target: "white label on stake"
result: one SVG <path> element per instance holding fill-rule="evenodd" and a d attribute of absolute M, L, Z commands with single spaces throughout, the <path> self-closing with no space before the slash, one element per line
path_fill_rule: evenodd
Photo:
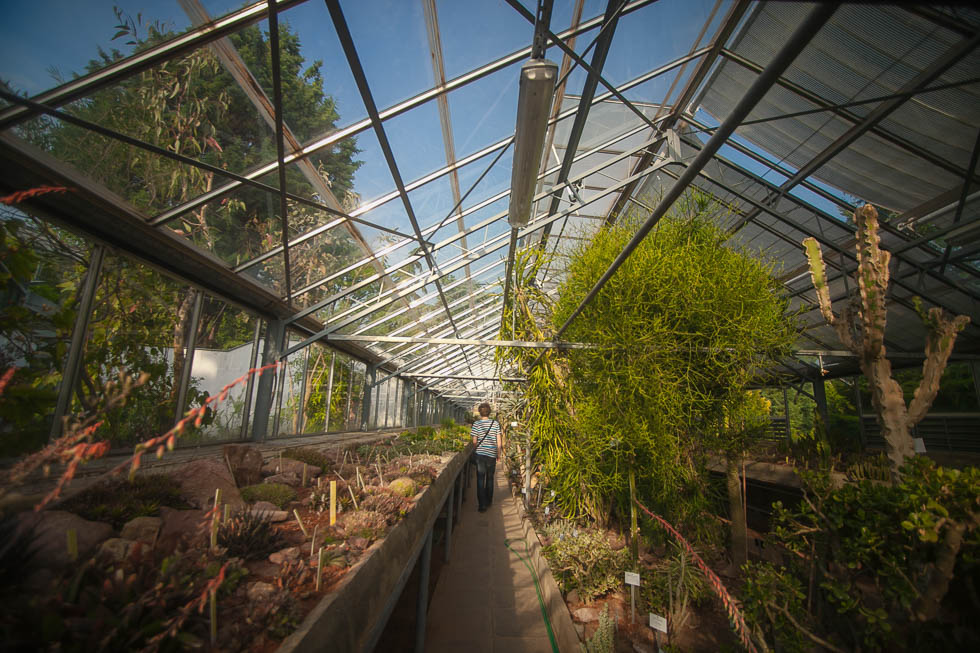
<path fill-rule="evenodd" d="M 638 573 L 632 572 L 625 572 L 625 582 L 627 585 L 640 586 L 640 577 Z"/>
<path fill-rule="evenodd" d="M 515 428 L 518 427 L 518 422 L 514 421 L 513 420 L 510 424 L 510 426 Z"/>
<path fill-rule="evenodd" d="M 926 447 L 924 443 L 924 438 L 913 438 L 914 445 L 914 449 L 915 453 L 926 453 Z"/>
<path fill-rule="evenodd" d="M 546 506 L 544 510 L 544 513 L 546 516 L 549 515 L 550 511 L 550 506 Z"/>
<path fill-rule="evenodd" d="M 522 489 L 522 494 L 526 495 L 527 493 L 527 489 L 528 488 L 524 487 Z"/>
<path fill-rule="evenodd" d="M 649 627 L 667 634 L 667 621 L 664 617 L 650 613 L 649 616 Z"/>

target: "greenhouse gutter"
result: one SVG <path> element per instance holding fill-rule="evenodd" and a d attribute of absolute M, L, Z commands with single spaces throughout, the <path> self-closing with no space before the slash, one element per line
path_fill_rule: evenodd
<path fill-rule="evenodd" d="M 130 254 L 164 274 L 182 281 L 266 319 L 285 320 L 296 311 L 275 294 L 257 282 L 236 273 L 224 262 L 179 236 L 151 226 L 143 215 L 121 197 L 47 154 L 9 134 L 0 134 L 0 187 L 9 192 L 45 186 L 65 187 L 69 192 L 51 193 L 33 198 L 25 204 L 25 208 L 120 252 Z M 381 355 L 354 342 L 335 342 L 333 348 L 375 365 L 383 360 Z M 324 326 L 311 316 L 289 325 L 308 334 L 319 332 Z"/>

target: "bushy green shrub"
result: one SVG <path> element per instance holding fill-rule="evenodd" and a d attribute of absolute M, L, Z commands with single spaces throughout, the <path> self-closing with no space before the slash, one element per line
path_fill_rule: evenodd
<path fill-rule="evenodd" d="M 282 457 L 295 460 L 318 467 L 324 472 L 333 468 L 333 462 L 324 452 L 308 447 L 300 447 L 298 448 L 288 449 L 282 452 Z"/>
<path fill-rule="evenodd" d="M 934 650 L 971 650 L 980 645 L 980 637 L 970 622 L 968 579 L 980 572 L 977 556 L 980 551 L 980 470 L 972 467 L 961 470 L 945 469 L 919 455 L 902 467 L 903 481 L 895 486 L 867 481 L 835 487 L 825 472 L 802 472 L 806 499 L 793 511 L 776 504 L 772 538 L 788 552 L 785 567 L 751 566 L 744 605 L 756 628 L 770 632 L 774 644 L 790 650 L 800 641 L 811 647 L 817 636 L 845 650 L 891 650 L 897 647 Z M 803 579 L 813 578 L 809 612 L 803 605 Z"/>
<path fill-rule="evenodd" d="M 159 474 L 136 475 L 131 481 L 127 478 L 120 478 L 98 483 L 80 492 L 61 503 L 58 508 L 72 512 L 88 520 L 109 522 L 117 531 L 127 522 L 136 517 L 157 515 L 161 507 L 184 509 L 192 507 L 182 498 L 179 484 L 168 475 Z"/>
<path fill-rule="evenodd" d="M 622 582 L 623 574 L 629 563 L 629 553 L 626 548 L 614 552 L 603 532 L 589 529 L 580 529 L 567 522 L 558 522 L 545 527 L 545 534 L 550 540 L 543 550 L 556 581 L 563 592 L 577 590 L 582 600 L 588 602 L 618 587 Z"/>
<path fill-rule="evenodd" d="M 247 503 L 254 503 L 260 501 L 266 501 L 274 504 L 281 509 L 285 509 L 286 506 L 297 498 L 295 490 L 291 487 L 284 484 L 269 483 L 267 484 L 259 484 L 245 487 L 240 491 L 243 500 Z"/>
<path fill-rule="evenodd" d="M 254 560 L 261 559 L 278 548 L 281 542 L 279 535 L 269 518 L 265 515 L 253 513 L 250 509 L 244 509 L 219 525 L 217 535 L 218 544 L 226 549 L 229 556 L 242 558 L 246 560 Z"/>

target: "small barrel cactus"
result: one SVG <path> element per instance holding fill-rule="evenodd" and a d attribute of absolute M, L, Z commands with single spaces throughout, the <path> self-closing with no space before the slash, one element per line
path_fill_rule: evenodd
<path fill-rule="evenodd" d="M 388 489 L 393 493 L 400 496 L 409 497 L 414 496 L 417 491 L 417 487 L 416 483 L 412 478 L 406 477 L 400 477 L 390 482 Z"/>

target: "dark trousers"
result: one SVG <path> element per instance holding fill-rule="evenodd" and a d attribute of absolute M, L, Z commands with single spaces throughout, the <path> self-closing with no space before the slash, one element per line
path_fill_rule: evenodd
<path fill-rule="evenodd" d="M 477 495 L 479 508 L 483 509 L 488 507 L 492 504 L 494 484 L 494 479 L 496 459 L 492 457 L 481 455 L 476 455 L 477 479 Z"/>

